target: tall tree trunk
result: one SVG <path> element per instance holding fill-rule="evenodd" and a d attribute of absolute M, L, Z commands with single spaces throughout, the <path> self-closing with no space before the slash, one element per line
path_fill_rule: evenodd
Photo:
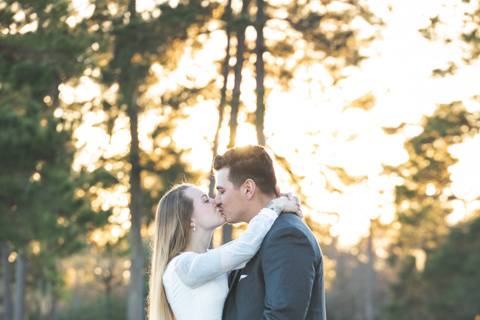
<path fill-rule="evenodd" d="M 58 298 L 56 293 L 52 293 L 51 299 L 51 303 L 48 318 L 48 320 L 57 320 L 58 318 L 57 316 Z"/>
<path fill-rule="evenodd" d="M 45 280 L 42 283 L 42 287 L 43 289 L 41 294 L 43 299 L 45 297 L 44 303 L 41 307 L 42 313 L 44 313 L 44 317 L 41 319 L 52 320 L 57 320 L 57 314 L 58 298 L 55 286 L 52 282 Z"/>
<path fill-rule="evenodd" d="M 105 318 L 109 319 L 113 318 L 112 310 L 113 306 L 112 300 L 112 296 L 114 281 L 114 263 L 113 254 L 111 246 L 107 246 L 108 256 L 108 267 L 106 274 L 102 278 L 105 289 Z"/>
<path fill-rule="evenodd" d="M 367 269 L 367 278 L 366 293 L 366 297 L 365 312 L 366 320 L 374 320 L 374 305 L 373 307 L 375 284 L 374 256 L 373 241 L 373 225 L 374 221 L 371 219 L 369 234 L 367 242 L 367 254 L 368 258 Z"/>
<path fill-rule="evenodd" d="M 256 42 L 256 62 L 255 66 L 256 70 L 256 94 L 257 102 L 255 117 L 255 124 L 258 144 L 264 146 L 266 142 L 264 132 L 265 103 L 265 90 L 264 83 L 265 73 L 263 55 L 265 51 L 264 36 L 264 27 L 266 22 L 265 9 L 265 4 L 264 0 L 257 0 L 257 9 L 255 26 L 257 35 Z"/>
<path fill-rule="evenodd" d="M 230 130 L 230 134 L 228 148 L 234 148 L 236 141 L 236 135 L 238 124 L 238 114 L 239 110 L 242 76 L 242 72 L 244 60 L 245 42 L 245 30 L 248 24 L 249 15 L 248 14 L 250 0 L 243 0 L 241 14 L 240 16 L 241 22 L 236 32 L 237 43 L 236 50 L 236 64 L 234 68 L 234 87 L 232 92 L 231 111 L 229 124 Z M 232 239 L 232 226 L 226 223 L 223 227 L 223 234 L 222 239 L 223 243 L 226 243 Z"/>
<path fill-rule="evenodd" d="M 214 159 L 218 152 L 218 142 L 222 124 L 224 117 L 224 113 L 227 100 L 227 91 L 228 77 L 230 69 L 229 63 L 230 61 L 231 34 L 232 18 L 232 0 L 228 0 L 226 9 L 225 10 L 226 34 L 227 38 L 226 52 L 224 61 L 222 66 L 223 86 L 221 92 L 220 102 L 218 110 L 219 110 L 219 117 L 218 121 L 212 149 L 212 154 Z M 223 244 L 231 240 L 232 226 L 228 224 L 225 224 L 222 229 L 222 238 Z M 213 160 L 212 161 L 212 165 L 210 173 L 209 194 L 212 198 L 214 194 L 215 180 L 213 169 Z"/>
<path fill-rule="evenodd" d="M 4 319 L 9 320 L 13 318 L 12 294 L 11 287 L 11 271 L 10 264 L 8 258 L 10 254 L 10 250 L 9 246 L 7 242 L 2 242 L 0 243 L 2 271 L 3 279 L 3 291 L 4 313 Z"/>
<path fill-rule="evenodd" d="M 220 101 L 218 109 L 219 113 L 219 117 L 216 130 L 212 148 L 212 164 L 210 172 L 209 191 L 210 198 L 214 196 L 215 179 L 213 169 L 213 160 L 218 152 L 218 147 L 219 137 L 224 117 L 224 113 L 227 99 L 227 89 L 229 70 L 231 40 L 232 8 L 232 0 L 228 0 L 224 15 L 226 26 L 226 34 L 227 38 L 226 51 L 225 58 L 222 67 L 223 85 L 221 90 L 221 94 Z"/>
<path fill-rule="evenodd" d="M 347 307 L 352 304 L 349 300 L 349 287 L 347 281 L 347 262 L 345 256 L 339 249 L 338 241 L 338 237 L 334 237 L 332 240 L 332 244 L 331 247 L 333 248 L 332 257 L 335 262 L 336 260 L 335 273 L 335 285 L 337 293 L 338 300 L 339 305 L 345 305 L 346 307 L 338 308 L 335 313 L 335 318 L 343 320 L 348 318 L 348 314 Z"/>
<path fill-rule="evenodd" d="M 131 226 L 129 234 L 129 238 L 131 254 L 130 279 L 128 289 L 127 314 L 127 320 L 144 320 L 144 279 L 143 275 L 144 263 L 144 258 L 141 234 L 142 220 L 141 193 L 141 170 L 139 158 L 138 115 L 137 95 L 138 85 L 134 73 L 130 72 L 131 74 L 126 75 L 127 82 L 126 88 L 123 88 L 127 99 L 127 113 L 130 124 L 130 131 L 131 141 L 129 155 L 129 162 L 131 167 L 130 176 L 130 202 L 129 206 L 131 218 Z M 136 0 L 130 0 L 129 5 L 130 21 L 136 20 Z M 128 58 L 127 65 L 132 62 Z"/>
<path fill-rule="evenodd" d="M 107 318 L 107 319 L 111 319 L 113 315 L 112 314 L 112 309 L 113 305 L 112 301 L 113 281 L 113 277 L 111 272 L 109 276 L 108 274 L 104 279 L 105 291 L 105 314 Z"/>
<path fill-rule="evenodd" d="M 14 309 L 14 313 L 13 320 L 24 320 L 25 308 L 24 299 L 25 295 L 26 275 L 26 261 L 23 253 L 19 251 L 17 257 L 15 264 L 15 284 L 16 282 Z"/>
<path fill-rule="evenodd" d="M 245 32 L 249 19 L 249 8 L 250 0 L 242 0 L 242 8 L 240 16 L 240 22 L 236 31 L 237 41 L 236 60 L 236 64 L 234 68 L 234 85 L 232 93 L 230 124 L 229 122 L 230 129 L 230 138 L 228 147 L 231 148 L 235 146 L 236 138 L 236 133 L 238 125 L 238 116 L 240 101 L 241 86 L 245 47 Z"/>
<path fill-rule="evenodd" d="M 143 249 L 141 235 L 142 218 L 141 203 L 141 182 L 140 177 L 141 171 L 139 159 L 138 119 L 138 107 L 136 103 L 136 93 L 134 93 L 129 103 L 127 112 L 130 122 L 130 129 L 131 141 L 129 159 L 131 168 L 130 177 L 130 202 L 131 226 L 129 236 L 131 252 L 131 257 L 130 280 L 128 291 L 127 320 L 142 320 L 144 315 L 144 280 L 143 276 L 144 260 Z"/>

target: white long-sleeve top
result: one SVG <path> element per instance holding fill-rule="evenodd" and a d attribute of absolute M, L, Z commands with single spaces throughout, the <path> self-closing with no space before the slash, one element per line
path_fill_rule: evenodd
<path fill-rule="evenodd" d="M 264 208 L 251 220 L 246 231 L 238 238 L 226 244 L 203 253 L 185 252 L 177 256 L 170 261 L 163 276 L 163 282 L 168 301 L 177 320 L 218 320 L 222 319 L 223 306 L 228 292 L 228 283 L 227 272 L 243 267 L 258 251 L 265 236 L 279 215 L 276 211 Z"/>

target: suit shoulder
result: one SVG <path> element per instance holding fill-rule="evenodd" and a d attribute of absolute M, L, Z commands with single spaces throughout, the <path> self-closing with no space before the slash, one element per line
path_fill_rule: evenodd
<path fill-rule="evenodd" d="M 304 237 L 309 238 L 309 234 L 313 235 L 308 227 L 296 214 L 290 213 L 282 213 L 277 219 L 273 225 L 271 229 L 265 238 L 266 240 L 268 239 L 275 238 L 282 235 L 294 235 L 300 237 Z"/>
<path fill-rule="evenodd" d="M 306 242 L 308 242 L 313 249 L 320 252 L 320 249 L 317 240 L 314 235 L 310 228 L 295 214 L 291 213 L 282 213 L 277 219 L 273 225 L 271 229 L 265 238 L 264 243 L 268 243 L 272 241 L 277 241 L 285 237 L 292 236 Z"/>
<path fill-rule="evenodd" d="M 272 232 L 286 231 L 290 230 L 291 231 L 297 231 L 303 233 L 312 233 L 308 226 L 304 223 L 300 217 L 293 213 L 281 213 L 275 222 L 272 227 Z"/>

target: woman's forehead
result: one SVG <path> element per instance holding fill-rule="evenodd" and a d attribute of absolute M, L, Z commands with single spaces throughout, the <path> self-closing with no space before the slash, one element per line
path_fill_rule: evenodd
<path fill-rule="evenodd" d="M 188 194 L 193 197 L 200 197 L 205 194 L 200 188 L 192 186 L 187 189 L 187 194 Z"/>

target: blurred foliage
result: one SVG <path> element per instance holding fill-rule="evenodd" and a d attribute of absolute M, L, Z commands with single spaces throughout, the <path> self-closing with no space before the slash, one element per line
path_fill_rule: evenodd
<path fill-rule="evenodd" d="M 105 297 L 98 297 L 98 296 L 89 294 L 84 296 L 81 300 L 74 304 L 67 306 L 60 311 L 58 315 L 58 320 L 88 320 L 99 319 L 122 320 L 126 319 L 125 313 L 126 315 L 125 296 L 123 295 L 115 294 L 109 302 Z M 33 320 L 38 318 L 32 317 Z"/>
<path fill-rule="evenodd" d="M 386 168 L 387 173 L 393 173 L 399 176 L 403 182 L 396 188 L 397 219 L 394 223 L 398 233 L 392 248 L 390 260 L 399 271 L 396 282 L 393 286 L 392 300 L 385 312 L 389 319 L 472 319 L 479 314 L 479 298 L 475 296 L 473 286 L 479 286 L 478 274 L 470 268 L 473 260 L 478 264 L 477 250 L 478 241 L 473 234 L 477 227 L 478 219 L 461 224 L 452 229 L 446 222 L 446 218 L 452 211 L 452 201 L 459 200 L 450 188 L 451 182 L 449 168 L 458 161 L 449 153 L 449 146 L 461 143 L 464 139 L 478 134 L 480 130 L 480 112 L 468 111 L 462 102 L 440 105 L 432 116 L 423 118 L 423 133 L 409 140 L 405 145 L 410 160 L 396 168 Z M 462 41 L 463 55 L 461 60 L 451 59 L 445 66 L 433 70 L 433 76 L 453 76 L 460 67 L 473 63 L 479 59 L 480 2 L 470 1 L 457 1 L 455 5 L 465 12 L 462 18 L 463 29 L 456 35 L 442 33 L 450 18 L 439 15 L 433 16 L 428 27 L 420 30 L 420 34 L 433 41 L 443 41 L 446 46 Z M 390 129 L 391 134 L 404 130 L 402 126 Z"/>
<path fill-rule="evenodd" d="M 403 183 L 396 188 L 396 196 L 398 236 L 392 250 L 391 259 L 400 269 L 397 282 L 393 286 L 393 298 L 387 310 L 388 319 L 472 319 L 479 313 L 478 298 L 470 296 L 473 291 L 470 286 L 478 286 L 478 274 L 469 270 L 471 262 L 479 259 L 478 250 L 474 248 L 477 241 L 471 232 L 476 228 L 478 220 L 460 224 L 452 229 L 444 219 L 452 212 L 451 202 L 457 199 L 450 189 L 451 180 L 448 168 L 457 161 L 450 153 L 448 147 L 460 143 L 467 137 L 477 135 L 480 130 L 480 112 L 468 112 L 461 101 L 444 105 L 440 105 L 433 115 L 424 119 L 422 124 L 423 132 L 407 142 L 406 147 L 409 154 L 409 161 L 397 168 L 386 168 L 386 172 L 394 172 L 402 178 Z M 463 61 L 453 60 L 448 62 L 446 66 L 432 70 L 435 76 L 449 76 L 455 74 L 460 66 L 475 62 L 479 56 L 478 20 L 479 4 L 466 9 L 462 21 L 464 28 L 458 36 L 464 44 Z M 441 30 L 447 22 L 443 16 L 435 16 L 428 27 L 419 31 L 427 38 L 433 41 L 443 41 L 447 46 L 459 39 L 451 39 L 452 35 L 444 35 Z M 461 7 L 471 1 L 459 2 L 456 5 Z M 425 269 L 421 266 L 426 258 Z M 467 245 L 464 239 L 472 240 Z M 393 133 L 403 128 L 399 127 Z"/>
<path fill-rule="evenodd" d="M 6 18 L 0 21 L 0 28 L 10 28 L 10 32 L 0 39 L 0 127 L 0 159 L 2 168 L 0 178 L 0 241 L 7 244 L 27 265 L 27 273 L 17 273 L 16 281 L 26 279 L 26 290 L 34 305 L 35 297 L 34 292 L 42 292 L 58 299 L 64 283 L 57 266 L 59 260 L 80 250 L 86 246 L 88 233 L 105 224 L 111 212 L 93 210 L 88 191 L 90 184 L 109 185 L 112 177 L 106 174 L 90 176 L 87 172 L 73 172 L 72 167 L 75 151 L 72 137 L 73 131 L 69 121 L 56 116 L 55 111 L 61 107 L 58 88 L 62 82 L 80 76 L 85 66 L 79 62 L 89 43 L 89 36 L 79 30 L 72 30 L 63 21 L 68 12 L 67 2 L 60 1 L 55 6 L 49 1 L 8 1 L 2 10 L 5 14 L 3 18 L 23 12 L 27 18 L 19 21 Z M 34 21 L 38 23 L 37 32 L 17 32 Z"/>
<path fill-rule="evenodd" d="M 426 285 L 422 277 L 424 259 L 431 256 L 437 249 L 449 232 L 450 228 L 445 218 L 452 212 L 451 202 L 456 199 L 450 188 L 451 182 L 449 169 L 457 160 L 449 153 L 449 147 L 462 142 L 467 137 L 478 134 L 480 130 L 480 112 L 468 112 L 460 101 L 445 105 L 440 105 L 432 116 L 424 117 L 422 122 L 423 132 L 417 136 L 407 141 L 405 147 L 409 155 L 409 160 L 395 168 L 389 167 L 384 168 L 387 174 L 397 175 L 402 181 L 395 189 L 396 220 L 391 224 L 395 226 L 396 234 L 392 243 L 389 260 L 392 265 L 399 270 L 398 278 L 393 286 L 392 300 L 387 310 L 390 319 L 435 319 L 426 308 Z"/>
<path fill-rule="evenodd" d="M 461 320 L 473 319 L 480 314 L 480 295 L 477 289 L 480 282 L 480 270 L 478 267 L 480 264 L 480 215 L 477 211 L 475 217 L 452 228 L 448 236 L 437 249 L 429 256 L 424 273 L 422 277 L 426 287 L 426 301 L 427 307 L 433 319 L 443 320 L 455 318 Z"/>
<path fill-rule="evenodd" d="M 399 224 L 398 234 L 399 238 L 392 252 L 392 260 L 397 256 L 404 256 L 412 250 L 419 249 L 427 252 L 435 248 L 448 229 L 445 218 L 451 211 L 450 201 L 456 200 L 450 189 L 451 180 L 448 168 L 458 161 L 449 153 L 449 147 L 462 142 L 464 138 L 478 134 L 480 127 L 480 114 L 468 112 L 460 101 L 445 105 L 440 105 L 433 115 L 424 118 L 422 122 L 423 132 L 417 136 L 407 141 L 405 145 L 410 160 L 396 167 L 385 167 L 386 174 L 394 174 L 401 178 L 402 183 L 396 187 L 396 193 L 395 204 L 397 208 L 397 220 Z"/>

